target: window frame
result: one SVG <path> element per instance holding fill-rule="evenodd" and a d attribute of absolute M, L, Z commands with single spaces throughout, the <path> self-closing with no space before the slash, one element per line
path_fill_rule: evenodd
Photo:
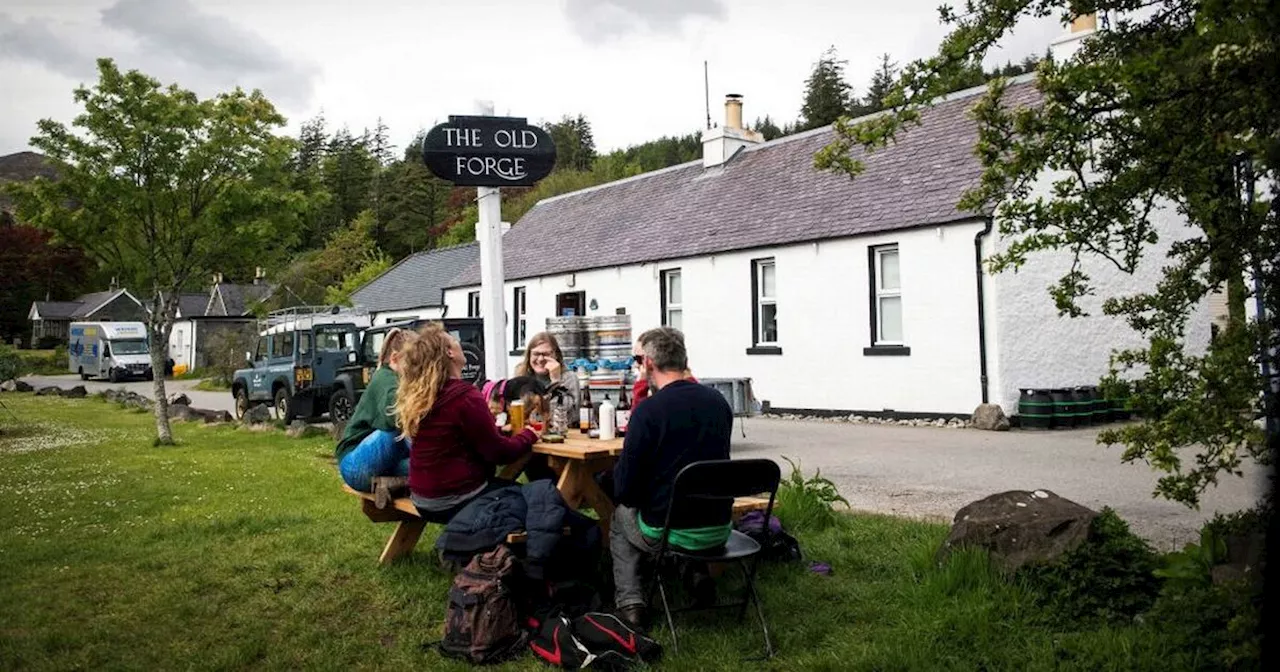
<path fill-rule="evenodd" d="M 681 316 L 681 324 L 678 328 L 683 329 L 683 279 L 681 267 L 660 270 L 660 303 L 661 325 L 667 327 L 673 326 L 671 318 L 672 312 L 679 312 Z M 681 283 L 681 294 L 679 302 L 671 302 L 670 297 L 670 283 L 672 278 L 678 278 Z"/>
<path fill-rule="evenodd" d="M 863 349 L 864 355 L 873 356 L 904 356 L 910 354 L 910 348 L 906 346 L 905 319 L 905 304 L 903 300 L 901 265 L 902 256 L 899 244 L 897 242 L 868 246 L 868 283 L 869 347 Z M 897 298 L 899 303 L 899 322 L 900 340 L 888 340 L 882 336 L 884 324 L 882 300 Z M 897 258 L 899 272 L 898 287 L 890 289 L 882 286 L 883 258 L 891 253 Z"/>
<path fill-rule="evenodd" d="M 513 351 L 523 349 L 527 344 L 528 339 L 527 324 L 527 287 L 523 286 L 513 287 L 513 298 L 512 313 L 516 316 L 512 323 L 512 335 Z"/>
<path fill-rule="evenodd" d="M 777 268 L 776 257 L 767 257 L 752 259 L 750 263 L 751 277 L 752 344 L 747 350 L 748 355 L 782 355 L 780 343 L 780 331 L 778 327 L 777 308 L 779 301 L 777 294 Z M 774 305 L 774 340 L 770 341 L 764 340 L 764 306 Z M 774 296 L 764 297 L 764 268 L 771 268 L 775 278 Z"/>
<path fill-rule="evenodd" d="M 480 290 L 468 292 L 467 297 L 467 318 L 476 318 L 481 317 L 480 294 Z"/>

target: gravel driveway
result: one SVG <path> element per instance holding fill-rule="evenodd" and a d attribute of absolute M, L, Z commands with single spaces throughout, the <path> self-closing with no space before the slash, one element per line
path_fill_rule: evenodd
<path fill-rule="evenodd" d="M 1217 511 L 1230 512 L 1252 506 L 1267 487 L 1264 469 L 1248 464 L 1243 479 L 1224 475 L 1219 486 L 1202 497 L 1200 512 L 1151 496 L 1159 475 L 1145 464 L 1122 464 L 1121 449 L 1096 445 L 1097 428 L 1044 432 L 1027 431 L 991 432 L 967 429 L 851 424 L 754 418 L 746 420 L 746 437 L 734 434 L 733 457 L 767 457 L 778 459 L 787 473 L 783 455 L 800 461 L 806 476 L 821 468 L 822 475 L 833 480 L 854 509 L 950 521 L 959 507 L 999 491 L 1046 489 L 1091 508 L 1112 507 L 1140 534 L 1165 551 L 1197 539 L 1199 526 Z"/>

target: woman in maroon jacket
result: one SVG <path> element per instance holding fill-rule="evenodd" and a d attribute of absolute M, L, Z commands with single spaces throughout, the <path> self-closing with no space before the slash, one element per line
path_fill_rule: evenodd
<path fill-rule="evenodd" d="M 401 351 L 401 369 L 396 411 L 402 431 L 411 442 L 409 484 L 412 500 L 426 520 L 445 523 L 470 500 L 488 490 L 505 484 L 494 481 L 494 466 L 513 462 L 529 452 L 539 437 L 535 431 L 527 427 L 510 437 L 501 435 L 482 392 L 460 378 L 465 359 L 459 342 L 438 326 L 430 325 L 421 330 L 419 338 L 406 344 Z"/>

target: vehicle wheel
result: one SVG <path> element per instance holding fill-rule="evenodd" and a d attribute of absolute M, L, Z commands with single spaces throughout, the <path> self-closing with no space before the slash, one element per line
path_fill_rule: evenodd
<path fill-rule="evenodd" d="M 83 367 L 79 367 L 78 373 L 82 381 L 88 381 L 90 377 L 89 375 L 85 373 Z"/>
<path fill-rule="evenodd" d="M 287 424 L 292 422 L 295 418 L 293 411 L 291 396 L 286 388 L 282 387 L 277 390 L 274 401 L 274 407 L 277 418 L 282 420 Z"/>
<path fill-rule="evenodd" d="M 154 375 L 152 371 L 150 370 L 149 369 L 145 377 L 146 381 L 150 382 L 154 380 Z"/>
<path fill-rule="evenodd" d="M 108 374 L 108 379 L 110 383 L 114 384 L 119 382 L 119 377 L 115 368 L 111 368 Z"/>
<path fill-rule="evenodd" d="M 236 391 L 235 396 L 235 418 L 242 421 L 249 408 L 249 401 L 246 389 L 241 388 Z"/>
<path fill-rule="evenodd" d="M 345 423 L 349 421 L 353 413 L 354 404 L 350 392 L 343 387 L 334 391 L 330 399 L 329 408 L 330 421 L 334 423 Z"/>

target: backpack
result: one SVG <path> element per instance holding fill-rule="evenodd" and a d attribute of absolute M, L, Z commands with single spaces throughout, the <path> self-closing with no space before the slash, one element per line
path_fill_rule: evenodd
<path fill-rule="evenodd" d="M 571 620 L 563 616 L 556 616 L 543 621 L 538 633 L 529 644 L 536 657 L 549 664 L 567 669 L 627 670 L 642 662 L 655 662 L 661 657 L 662 647 L 656 641 L 632 629 L 615 616 L 599 612 L 591 612 Z"/>
<path fill-rule="evenodd" d="M 763 511 L 750 511 L 741 517 L 734 527 L 762 545 L 761 557 L 766 560 L 775 561 L 797 561 L 803 558 L 798 541 L 784 530 L 779 519 L 775 516 L 770 516 L 767 523 Z"/>
<path fill-rule="evenodd" d="M 520 652 L 527 637 L 519 624 L 516 605 L 509 583 L 515 572 L 516 558 L 506 546 L 501 545 L 488 552 L 477 555 L 456 575 L 449 593 L 444 637 L 437 647 L 443 656 L 462 659 L 475 664 L 498 663 Z"/>

